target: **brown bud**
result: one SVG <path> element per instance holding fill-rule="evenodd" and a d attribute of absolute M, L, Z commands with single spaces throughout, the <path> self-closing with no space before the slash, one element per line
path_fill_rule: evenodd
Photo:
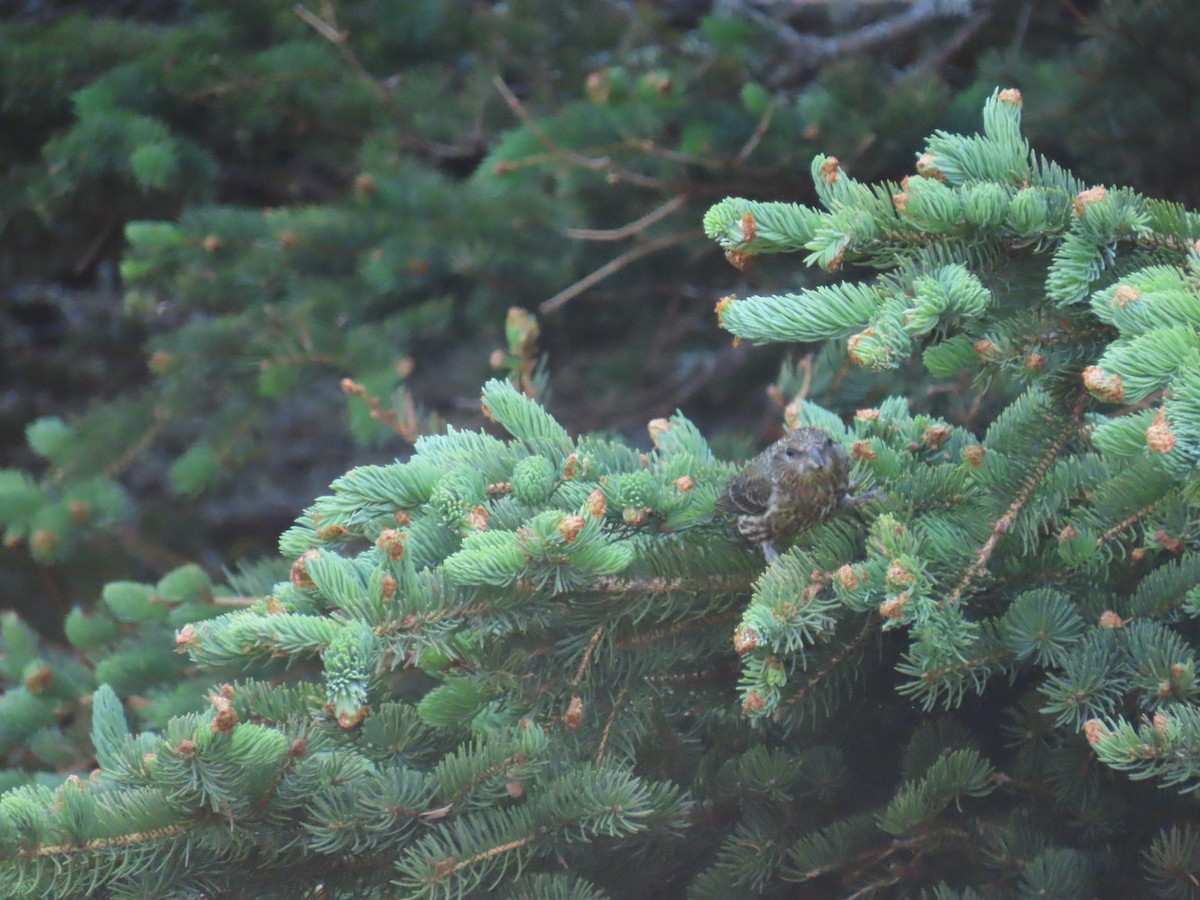
<path fill-rule="evenodd" d="M 800 424 L 800 417 L 803 406 L 803 400 L 793 400 L 785 405 L 783 416 L 786 426 L 790 429 L 798 428 Z"/>
<path fill-rule="evenodd" d="M 602 490 L 596 488 L 589 496 L 586 502 L 587 508 L 590 514 L 597 517 L 603 517 L 606 513 L 606 501 Z"/>
<path fill-rule="evenodd" d="M 752 267 L 754 258 L 753 255 L 740 250 L 728 249 L 725 253 L 726 259 L 733 267 L 743 272 L 747 271 Z"/>
<path fill-rule="evenodd" d="M 360 397 L 365 396 L 366 390 L 364 386 L 349 377 L 344 377 L 339 384 L 341 391 L 347 395 Z"/>
<path fill-rule="evenodd" d="M 386 575 L 381 579 L 380 586 L 380 595 L 383 600 L 390 600 L 396 593 L 398 588 L 398 584 L 395 578 L 390 575 Z"/>
<path fill-rule="evenodd" d="M 849 358 L 857 365 L 863 365 L 863 361 L 856 351 L 859 344 L 873 333 L 873 328 L 869 327 L 863 331 L 849 337 L 847 341 L 847 350 Z"/>
<path fill-rule="evenodd" d="M 918 160 L 916 164 L 916 172 L 923 177 L 943 182 L 946 180 L 945 175 L 936 164 L 936 158 L 933 154 L 925 153 Z"/>
<path fill-rule="evenodd" d="M 301 738 L 294 739 L 289 747 L 288 755 L 293 759 L 300 759 L 308 756 L 308 745 L 306 740 Z"/>
<path fill-rule="evenodd" d="M 821 136 L 821 126 L 817 123 L 808 123 L 801 133 L 801 137 L 807 141 L 815 141 Z"/>
<path fill-rule="evenodd" d="M 524 790 L 523 783 L 517 780 L 513 780 L 506 783 L 505 789 L 507 794 L 513 799 L 519 799 L 523 796 Z"/>
<path fill-rule="evenodd" d="M 1079 536 L 1079 532 L 1071 525 L 1065 525 L 1060 531 L 1057 537 L 1058 541 L 1063 543 L 1076 540 Z"/>
<path fill-rule="evenodd" d="M 724 329 L 724 313 L 736 298 L 735 295 L 727 295 L 720 297 L 714 308 L 718 321 L 718 326 Z"/>
<path fill-rule="evenodd" d="M 584 709 L 584 705 L 581 697 L 577 695 L 571 697 L 566 711 L 563 716 L 564 726 L 569 730 L 576 730 L 581 726 Z"/>
<path fill-rule="evenodd" d="M 52 685 L 55 679 L 55 673 L 49 666 L 39 665 L 23 677 L 23 682 L 26 689 L 29 693 L 37 695 L 43 693 L 45 689 Z"/>
<path fill-rule="evenodd" d="M 503 349 L 497 348 L 492 351 L 489 357 L 489 364 L 492 369 L 500 370 L 506 367 L 508 358 L 508 354 Z"/>
<path fill-rule="evenodd" d="M 944 445 L 951 435 L 951 431 L 947 426 L 938 424 L 926 426 L 921 437 L 923 442 L 932 449 L 938 449 Z"/>
<path fill-rule="evenodd" d="M 393 515 L 393 519 L 396 524 L 397 525 L 402 527 L 411 524 L 412 518 L 405 510 L 397 510 Z"/>
<path fill-rule="evenodd" d="M 757 224 L 754 216 L 752 212 L 747 212 L 740 218 L 741 236 L 741 243 L 749 243 L 755 239 L 757 235 Z"/>
<path fill-rule="evenodd" d="M 983 465 L 987 455 L 987 451 L 982 445 L 970 445 L 964 448 L 963 453 L 965 458 L 970 465 L 977 468 Z"/>
<path fill-rule="evenodd" d="M 32 550 L 39 554 L 46 554 L 52 551 L 60 541 L 59 535 L 55 532 L 48 528 L 39 528 L 30 536 L 29 543 Z"/>
<path fill-rule="evenodd" d="M 742 708 L 743 714 L 749 714 L 765 707 L 766 702 L 756 691 L 752 690 L 747 692 Z"/>
<path fill-rule="evenodd" d="M 279 238 L 281 246 L 286 249 L 293 247 L 299 243 L 301 239 L 299 235 L 295 232 L 290 230 L 286 230 L 280 233 Z"/>
<path fill-rule="evenodd" d="M 662 418 L 656 418 L 649 421 L 647 425 L 647 429 L 654 448 L 660 450 L 660 437 L 667 432 L 673 427 L 668 419 Z"/>
<path fill-rule="evenodd" d="M 892 195 L 891 199 L 894 207 L 898 212 L 903 213 L 906 209 L 909 196 L 907 192 L 899 192 Z"/>
<path fill-rule="evenodd" d="M 974 343 L 974 350 L 978 358 L 983 362 L 987 362 L 991 360 L 996 356 L 998 349 L 997 345 L 991 341 L 986 339 L 980 339 Z"/>
<path fill-rule="evenodd" d="M 649 509 L 645 508 L 627 507 L 622 511 L 622 518 L 625 523 L 632 527 L 638 526 L 644 523 Z"/>
<path fill-rule="evenodd" d="M 566 543 L 572 543 L 576 540 L 586 521 L 582 516 L 574 515 L 565 516 L 557 529 Z"/>
<path fill-rule="evenodd" d="M 487 421 L 495 422 L 492 412 L 486 403 L 481 403 L 481 413 Z"/>
<path fill-rule="evenodd" d="M 662 72 L 652 72 L 647 74 L 642 78 L 642 83 L 653 90 L 661 96 L 665 96 L 670 90 L 672 84 L 672 80 L 669 76 Z"/>
<path fill-rule="evenodd" d="M 743 655 L 753 650 L 758 644 L 759 636 L 755 630 L 747 626 L 742 626 L 734 631 L 733 643 L 735 651 L 738 655 Z"/>
<path fill-rule="evenodd" d="M 1131 562 L 1135 565 L 1139 565 L 1144 561 L 1146 553 L 1145 549 L 1141 547 L 1137 547 L 1132 550 L 1130 554 Z"/>
<path fill-rule="evenodd" d="M 892 586 L 901 587 L 907 587 L 913 584 L 917 579 L 916 575 L 897 561 L 893 561 L 890 565 L 886 577 L 887 583 Z"/>
<path fill-rule="evenodd" d="M 169 351 L 161 350 L 156 350 L 149 358 L 148 365 L 151 371 L 160 374 L 168 370 L 171 366 L 174 360 L 173 356 Z"/>
<path fill-rule="evenodd" d="M 1110 732 L 1101 720 L 1094 718 L 1086 721 L 1083 725 L 1083 730 L 1087 740 L 1091 745 L 1095 746 L 1110 735 Z"/>
<path fill-rule="evenodd" d="M 213 234 L 209 234 L 203 239 L 202 244 L 203 249 L 207 252 L 212 253 L 222 248 L 224 243 L 221 238 Z"/>
<path fill-rule="evenodd" d="M 1082 216 L 1088 206 L 1105 198 L 1106 194 L 1106 189 L 1101 185 L 1079 192 L 1074 199 L 1073 205 L 1073 209 L 1076 216 Z"/>
<path fill-rule="evenodd" d="M 289 611 L 277 597 L 272 596 L 268 598 L 266 606 L 266 613 L 269 615 L 286 615 Z"/>
<path fill-rule="evenodd" d="M 1114 611 L 1110 610 L 1106 610 L 1099 616 L 1099 626 L 1108 629 L 1121 629 L 1125 627 L 1125 623 L 1121 616 Z"/>
<path fill-rule="evenodd" d="M 612 87 L 608 69 L 602 68 L 588 74 L 585 84 L 585 91 L 592 104 L 603 105 L 608 102 Z"/>
<path fill-rule="evenodd" d="M 180 741 L 177 747 L 177 751 L 183 758 L 188 759 L 193 758 L 195 751 L 195 742 L 189 739 L 185 739 Z"/>
<path fill-rule="evenodd" d="M 73 524 L 80 525 L 86 524 L 92 517 L 92 508 L 90 504 L 84 501 L 74 500 L 69 503 L 68 511 L 70 520 Z"/>
<path fill-rule="evenodd" d="M 910 597 L 909 592 L 903 592 L 895 597 L 886 600 L 879 604 L 878 611 L 882 618 L 889 619 L 898 619 L 904 616 L 903 608 L 908 604 Z"/>
<path fill-rule="evenodd" d="M 1163 530 L 1157 530 L 1154 535 L 1154 540 L 1160 544 L 1163 548 L 1174 555 L 1178 555 L 1182 553 L 1185 545 L 1181 539 L 1169 535 Z"/>
<path fill-rule="evenodd" d="M 383 551 L 390 561 L 397 561 L 403 558 L 405 551 L 405 546 L 409 535 L 396 529 L 383 529 L 375 542 L 376 548 Z"/>
<path fill-rule="evenodd" d="M 846 248 L 843 246 L 829 262 L 823 267 L 829 272 L 833 272 L 839 269 L 843 263 Z"/>
<path fill-rule="evenodd" d="M 570 453 L 564 463 L 562 476 L 564 480 L 573 480 L 579 470 L 579 458 L 577 454 Z"/>
<path fill-rule="evenodd" d="M 476 506 L 467 513 L 466 520 L 468 527 L 475 531 L 486 531 L 490 514 L 484 506 Z"/>
<path fill-rule="evenodd" d="M 176 648 L 176 652 L 185 653 L 189 647 L 194 647 L 199 645 L 199 635 L 195 628 L 192 624 L 187 624 L 177 631 L 175 636 Z"/>
<path fill-rule="evenodd" d="M 856 411 L 855 415 L 855 419 L 860 422 L 873 422 L 878 420 L 880 415 L 879 409 L 875 408 L 864 408 Z"/>
<path fill-rule="evenodd" d="M 997 98 L 999 102 L 1017 106 L 1022 106 L 1022 96 L 1020 91 L 1015 88 L 1010 88 L 1000 91 Z"/>
<path fill-rule="evenodd" d="M 1154 421 L 1146 432 L 1147 445 L 1153 451 L 1159 453 L 1169 453 L 1174 449 L 1177 439 L 1165 417 L 1165 412 L 1160 408 L 1157 413 Z"/>
<path fill-rule="evenodd" d="M 1108 375 L 1096 365 L 1085 369 L 1082 374 L 1084 384 L 1088 391 L 1096 397 L 1107 402 L 1119 403 L 1124 400 L 1124 392 L 1122 378 L 1117 375 Z"/>
<path fill-rule="evenodd" d="M 1170 719 L 1162 713 L 1155 713 L 1152 719 L 1152 725 L 1156 733 L 1161 737 L 1165 737 L 1166 730 L 1170 723 Z"/>
<path fill-rule="evenodd" d="M 358 727 L 369 713 L 370 707 L 364 706 L 353 712 L 343 712 L 338 717 L 338 724 L 341 729 L 348 731 Z"/>
<path fill-rule="evenodd" d="M 855 460 L 864 460 L 871 461 L 876 459 L 877 455 L 872 446 L 872 442 L 867 440 L 855 441 L 851 446 L 851 457 Z"/>
<path fill-rule="evenodd" d="M 334 524 L 317 530 L 316 534 L 319 540 L 327 542 L 336 541 L 344 537 L 348 534 L 348 530 L 343 526 Z"/>
<path fill-rule="evenodd" d="M 1022 364 L 1023 368 L 1027 373 L 1034 374 L 1041 373 L 1045 367 L 1045 357 L 1039 353 L 1029 353 L 1023 360 Z"/>
<path fill-rule="evenodd" d="M 369 173 L 360 173 L 356 178 L 354 184 L 355 193 L 358 197 L 363 198 L 370 196 L 376 193 L 377 189 L 376 179 Z"/>
<path fill-rule="evenodd" d="M 319 551 L 314 548 L 306 551 L 293 563 L 289 575 L 291 583 L 296 587 L 303 590 L 312 590 L 315 586 L 305 567 L 308 561 L 319 556 Z"/>
<path fill-rule="evenodd" d="M 1135 302 L 1139 299 L 1141 292 L 1135 288 L 1125 284 L 1121 284 L 1116 288 L 1111 305 L 1114 307 L 1123 308 L 1129 303 Z"/>
<path fill-rule="evenodd" d="M 230 734 L 234 729 L 238 721 L 237 712 L 231 705 L 227 705 L 219 708 L 209 728 L 215 733 Z"/>
<path fill-rule="evenodd" d="M 823 182 L 830 185 L 838 181 L 840 177 L 840 165 L 839 160 L 835 157 L 827 157 L 820 167 L 820 177 Z"/>
<path fill-rule="evenodd" d="M 694 480 L 688 475 L 683 475 L 673 481 L 676 488 L 681 492 L 690 492 L 694 487 Z"/>
<path fill-rule="evenodd" d="M 838 580 L 842 587 L 850 591 L 855 591 L 859 588 L 861 583 L 859 573 L 849 564 L 843 564 L 835 573 Z"/>

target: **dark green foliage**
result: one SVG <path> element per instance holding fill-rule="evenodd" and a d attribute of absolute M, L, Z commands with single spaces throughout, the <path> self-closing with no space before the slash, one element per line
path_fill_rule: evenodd
<path fill-rule="evenodd" d="M 715 366 L 698 363 L 718 345 L 716 335 L 693 324 L 737 278 L 695 226 L 705 207 L 720 193 L 813 198 L 800 162 L 825 147 L 866 178 L 896 169 L 922 133 L 965 116 L 940 74 L 953 67 L 941 54 L 962 24 L 960 10 L 946 9 L 915 30 L 872 27 L 873 10 L 779 18 L 700 6 L 522 0 L 501 5 L 457 2 L 297 4 L 255 0 L 236 4 L 35 5 L 37 14 L 0 23 L 0 162 L 7 176 L 0 197 L 0 264 L 23 288 L 0 299 L 7 378 L 31 387 L 11 423 L 31 426 L 29 448 L 11 447 L 20 468 L 0 488 L 0 530 L 38 565 L 64 565 L 68 593 L 90 594 L 118 571 L 99 573 L 95 558 L 161 572 L 164 545 L 194 558 L 255 532 L 261 548 L 314 489 L 353 461 L 406 454 L 413 438 L 440 425 L 423 407 L 450 410 L 482 380 L 505 308 L 544 301 L 547 345 L 559 363 L 558 398 L 567 425 L 577 430 L 634 426 L 633 407 L 669 411 L 685 399 L 718 410 L 743 390 L 736 372 L 756 357 L 726 352 Z M 1068 52 L 1079 40 L 1066 12 L 1049 8 L 1024 25 L 981 17 L 974 47 L 1022 43 L 1024 31 L 1057 36 L 1038 52 Z M 538 351 L 510 337 L 498 365 L 535 376 Z M 102 290 L 75 301 L 39 283 L 93 283 Z M 997 201 L 982 188 L 970 208 L 985 219 Z M 24 316 L 57 315 L 52 327 L 23 327 Z M 798 55 L 793 34 L 818 42 Z"/>
<path fill-rule="evenodd" d="M 824 427 L 854 460 L 853 480 L 876 498 L 785 541 L 769 567 L 713 507 L 737 465 L 722 460 L 683 414 L 653 421 L 646 453 L 613 436 L 576 435 L 541 405 L 530 318 L 511 314 L 502 365 L 513 378 L 484 385 L 481 411 L 495 429 L 416 435 L 408 460 L 351 468 L 279 540 L 291 574 L 248 568 L 217 589 L 197 566 L 180 567 L 154 585 L 112 581 L 96 609 L 66 618 L 73 654 L 48 649 L 14 616 L 3 623 L 0 806 L 0 894 L 17 897 L 699 897 L 1195 897 L 1199 704 L 1195 673 L 1200 347 L 1194 333 L 1200 216 L 1120 187 L 1099 191 L 1031 150 L 1020 129 L 1020 96 L 1003 91 L 986 102 L 982 135 L 933 134 L 908 181 L 868 186 L 825 155 L 810 168 L 821 208 L 732 198 L 711 208 L 704 225 L 733 258 L 806 250 L 809 264 L 869 277 L 723 301 L 723 326 L 753 340 L 830 340 L 779 378 L 789 424 Z M 632 173 L 654 179 L 707 153 L 738 157 L 737 129 L 688 119 L 673 83 L 650 65 L 596 69 L 587 98 L 494 143 L 488 165 L 466 180 L 421 168 L 461 132 L 422 133 L 412 159 L 385 159 L 350 197 L 301 210 L 188 209 L 176 223 L 133 227 L 127 278 L 165 284 L 192 315 L 159 343 L 160 393 L 186 414 L 214 413 L 173 455 L 171 482 L 184 494 L 220 475 L 232 446 L 212 437 L 240 416 L 262 428 L 261 409 L 233 392 L 191 396 L 256 359 L 259 399 L 268 405 L 307 384 L 293 351 L 381 363 L 346 389 L 361 399 L 396 382 L 369 341 L 440 334 L 445 312 L 482 322 L 508 264 L 479 256 L 473 203 L 549 179 L 565 207 Z M 37 482 L 12 470 L 0 482 L 7 535 L 50 557 L 78 547 L 67 525 L 123 505 L 112 478 L 81 499 L 70 476 Z M 333 78 L 331 47 L 304 45 L 307 27 L 250 5 L 239 20 L 270 45 L 249 66 L 274 104 L 261 121 L 264 135 L 322 99 L 271 78 L 290 53 Z M 405 54 L 419 95 L 423 62 L 459 38 L 450 7 L 420 8 L 407 29 L 369 33 L 360 52 Z M 611 169 L 580 164 L 559 147 L 601 146 L 642 119 L 676 128 L 687 161 L 617 144 Z M 152 127 L 119 174 L 154 192 L 180 175 L 189 147 Z M 443 194 L 467 243 L 425 242 L 417 226 L 388 247 L 371 209 L 391 193 L 417 224 L 437 219 Z M 700 27 L 715 60 L 742 60 L 763 23 L 712 16 Z M 46 418 L 30 429 L 29 443 L 61 470 L 82 448 L 69 424 Z M 108 92 L 137 98 L 140 80 L 116 76 L 82 100 L 101 110 Z M 741 89 L 742 125 L 762 120 L 768 92 Z M 866 372 L 924 371 L 906 397 Z M 565 244 L 505 233 L 548 261 Z M 381 102 L 370 81 L 356 97 L 369 120 Z M 450 301 L 430 311 L 427 275 Z M 399 264 L 411 244 L 430 268 Z M 564 25 L 554 16 L 506 34 Z M 400 305 L 402 326 L 371 304 Z M 352 246 L 352 266 L 328 250 Z M 205 352 L 173 371 L 189 348 Z"/>
<path fill-rule="evenodd" d="M 121 704 L 124 700 L 136 726 L 147 729 L 161 727 L 175 714 L 203 707 L 205 691 L 212 685 L 212 672 L 199 675 L 175 649 L 174 630 L 225 613 L 228 607 L 215 599 L 216 593 L 229 597 L 229 587 L 214 587 L 198 565 L 186 565 L 166 574 L 156 585 L 117 581 L 106 585 L 100 605 L 92 611 L 74 607 L 63 622 L 69 647 L 58 648 L 40 638 L 13 614 L 6 614 L 0 627 L 0 725 L 0 782 L 6 787 L 27 783 L 58 784 L 65 773 L 87 774 L 92 758 L 105 770 L 140 765 L 141 756 L 122 759 L 121 750 L 128 733 Z M 279 565 L 271 565 L 259 573 L 230 576 L 243 589 L 262 591 L 279 572 Z M 136 741 L 145 750 L 149 732 Z"/>

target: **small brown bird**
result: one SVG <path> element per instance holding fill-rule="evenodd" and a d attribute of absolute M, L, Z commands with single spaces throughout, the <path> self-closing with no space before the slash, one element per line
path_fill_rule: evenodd
<path fill-rule="evenodd" d="M 820 428 L 802 427 L 793 430 L 770 446 L 747 464 L 743 471 L 733 478 L 715 505 L 716 511 L 738 514 L 737 530 L 752 543 L 760 544 L 768 563 L 777 559 L 774 540 L 799 533 L 825 519 L 838 509 L 856 506 L 875 496 L 873 492 L 858 498 L 851 496 L 850 465 L 845 449 Z"/>

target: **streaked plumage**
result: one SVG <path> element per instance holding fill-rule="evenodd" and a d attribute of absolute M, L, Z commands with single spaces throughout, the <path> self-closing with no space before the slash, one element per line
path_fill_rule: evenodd
<path fill-rule="evenodd" d="M 769 561 L 776 557 L 773 541 L 801 532 L 828 517 L 841 506 L 853 505 L 849 477 L 850 465 L 845 449 L 820 428 L 802 427 L 790 432 L 749 462 L 742 472 L 733 478 L 716 504 L 716 511 L 738 514 L 738 531 L 751 542 L 762 545 L 764 554 Z"/>

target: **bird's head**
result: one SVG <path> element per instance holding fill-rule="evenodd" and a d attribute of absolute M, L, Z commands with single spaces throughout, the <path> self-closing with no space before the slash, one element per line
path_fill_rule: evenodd
<path fill-rule="evenodd" d="M 841 447 L 822 429 L 810 427 L 799 427 L 777 442 L 774 448 L 775 465 L 783 470 L 793 472 L 799 475 L 808 475 L 827 468 L 839 451 L 844 453 Z"/>

